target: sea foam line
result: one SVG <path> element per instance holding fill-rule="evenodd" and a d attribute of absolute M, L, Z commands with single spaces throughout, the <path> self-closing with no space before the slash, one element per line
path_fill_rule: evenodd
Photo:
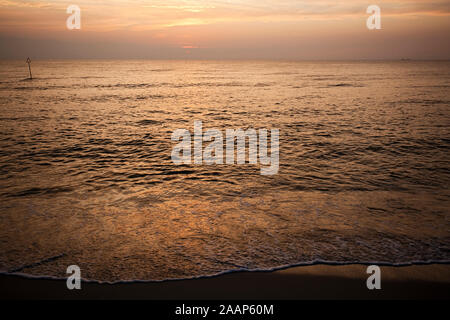
<path fill-rule="evenodd" d="M 350 261 L 344 262 L 320 260 L 311 261 L 294 264 L 285 265 L 272 268 L 236 269 L 224 271 L 209 275 L 204 275 L 182 278 L 170 278 L 159 280 L 149 280 L 139 279 L 110 281 L 103 281 L 94 279 L 80 278 L 84 283 L 105 284 L 111 285 L 116 284 L 148 283 L 159 283 L 190 280 L 215 278 L 223 275 L 242 272 L 259 273 L 267 273 L 284 270 L 296 267 L 322 265 L 338 266 L 355 265 L 373 265 L 395 267 L 404 267 L 417 265 L 450 264 L 450 260 L 418 260 L 407 262 L 392 263 L 383 261 Z M 58 277 L 46 275 L 39 276 L 18 272 L 0 271 L 0 275 L 15 276 L 31 279 L 44 280 L 51 280 L 66 281 L 67 277 Z"/>

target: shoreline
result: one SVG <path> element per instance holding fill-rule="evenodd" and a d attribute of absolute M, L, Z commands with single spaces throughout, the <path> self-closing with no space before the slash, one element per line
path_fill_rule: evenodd
<path fill-rule="evenodd" d="M 366 273 L 367 265 L 354 264 L 342 265 L 318 264 L 309 266 L 298 266 L 272 271 L 252 271 L 232 272 L 216 276 L 182 280 L 171 280 L 156 282 L 135 281 L 110 284 L 91 281 L 82 281 L 81 290 L 68 290 L 64 279 L 35 278 L 22 275 L 0 274 L 0 299 L 26 300 L 67 299 L 133 299 L 164 300 L 239 300 L 243 299 L 274 300 L 325 299 L 450 299 L 450 264 L 423 264 L 407 266 L 381 266 L 381 290 L 367 290 L 366 281 L 370 275 Z"/>

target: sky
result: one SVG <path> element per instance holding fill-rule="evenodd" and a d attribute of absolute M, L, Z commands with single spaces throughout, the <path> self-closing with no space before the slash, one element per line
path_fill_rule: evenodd
<path fill-rule="evenodd" d="M 306 0 L 96 0 L 44 1 L 0 0 L 0 59 L 22 59 L 25 55 L 35 58 L 69 58 L 206 59 L 258 59 L 313 60 L 396 59 L 450 59 L 450 0 Z M 66 26 L 66 21 L 70 15 L 65 11 L 69 5 L 78 5 L 81 10 L 81 30 L 69 30 Z M 368 5 L 378 5 L 381 10 L 381 30 L 369 30 L 365 24 L 370 15 L 366 12 Z"/>

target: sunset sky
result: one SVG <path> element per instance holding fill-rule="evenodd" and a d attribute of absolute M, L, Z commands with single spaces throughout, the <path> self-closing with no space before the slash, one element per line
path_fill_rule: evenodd
<path fill-rule="evenodd" d="M 37 1 L 0 0 L 0 58 L 22 58 L 29 55 L 35 58 L 142 58 L 173 59 L 395 59 L 403 58 L 422 59 L 450 59 L 450 0 L 385 0 L 381 1 L 347 0 L 343 1 L 321 0 L 310 1 L 282 0 L 108 0 Z M 375 3 L 381 8 L 382 30 L 370 30 L 366 29 L 367 7 Z M 65 10 L 71 3 L 81 7 L 81 30 L 68 30 L 65 25 L 68 15 Z"/>

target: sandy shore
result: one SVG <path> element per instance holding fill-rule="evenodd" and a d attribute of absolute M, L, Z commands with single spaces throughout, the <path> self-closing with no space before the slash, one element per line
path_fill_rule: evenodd
<path fill-rule="evenodd" d="M 440 265 L 436 264 L 401 267 L 381 267 L 381 290 L 369 291 L 366 286 L 366 266 L 360 265 L 335 266 L 321 265 L 302 267 L 297 267 L 271 272 L 243 272 L 226 274 L 218 277 L 187 280 L 168 281 L 157 283 L 137 283 L 101 284 L 90 282 L 82 282 L 82 290 L 69 291 L 64 280 L 55 280 L 34 279 L 11 275 L 0 275 L 0 282 L 1 299 L 423 299 L 450 299 L 450 265 Z"/>

